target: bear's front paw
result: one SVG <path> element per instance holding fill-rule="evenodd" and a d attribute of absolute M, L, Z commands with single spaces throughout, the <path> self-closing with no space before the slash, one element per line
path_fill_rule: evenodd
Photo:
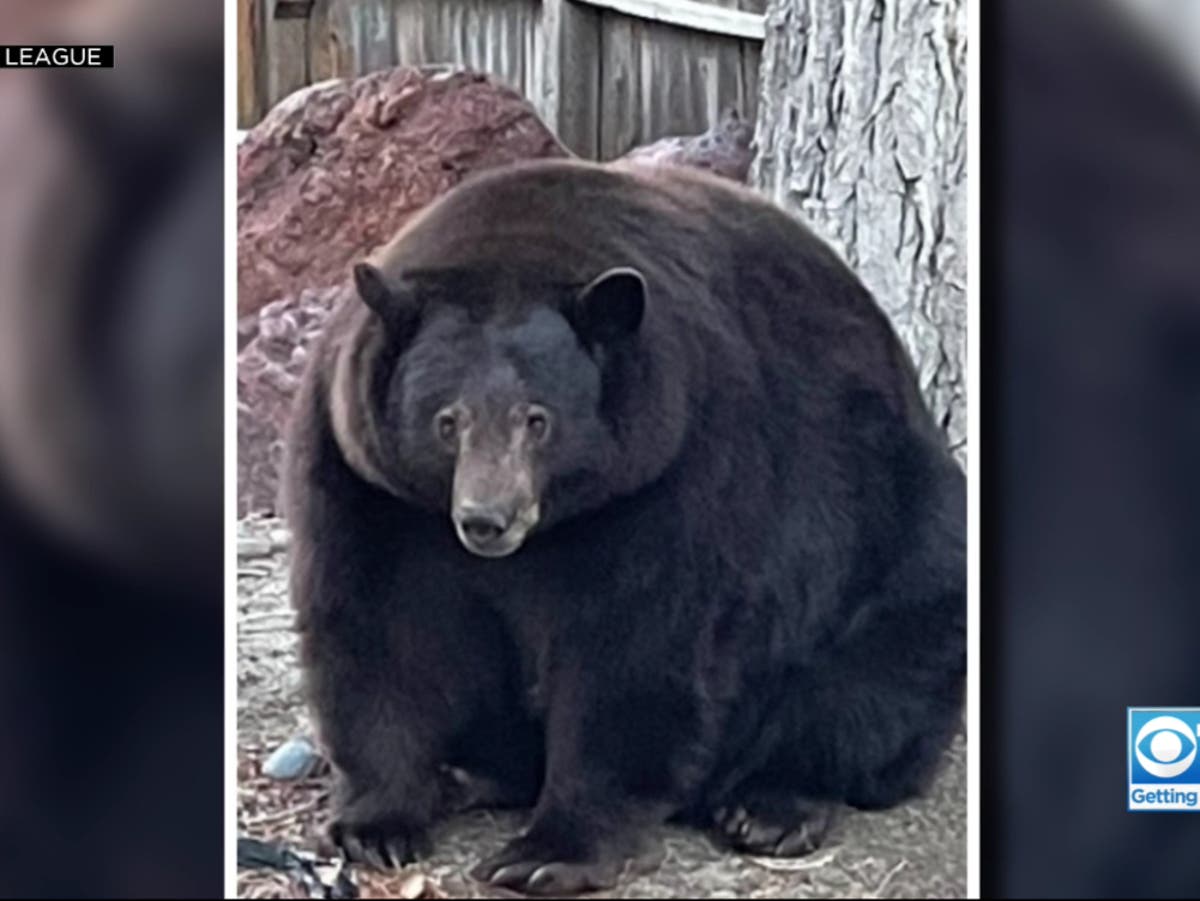
<path fill-rule="evenodd" d="M 798 857 L 810 854 L 821 846 L 835 822 L 837 810 L 833 804 L 790 797 L 776 797 L 758 794 L 745 799 L 740 803 L 723 807 L 714 812 L 713 819 L 719 837 L 732 848 L 740 852 L 761 856 Z"/>
<path fill-rule="evenodd" d="M 472 872 L 474 878 L 498 886 L 534 895 L 564 896 L 613 888 L 627 870 L 637 872 L 653 868 L 661 859 L 661 852 L 642 850 L 637 853 L 612 844 L 598 845 L 581 854 L 562 841 L 549 841 L 530 834 L 511 840 L 500 852 L 477 865 Z"/>
<path fill-rule="evenodd" d="M 325 841 L 350 862 L 366 864 L 380 870 L 399 868 L 428 853 L 430 849 L 427 831 L 398 815 L 377 816 L 369 819 L 359 818 L 345 813 L 328 824 Z"/>

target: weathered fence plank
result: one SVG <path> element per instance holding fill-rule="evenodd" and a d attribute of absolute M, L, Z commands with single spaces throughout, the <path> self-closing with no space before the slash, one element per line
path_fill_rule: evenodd
<path fill-rule="evenodd" d="M 329 19 L 331 0 L 315 0 L 309 15 L 307 58 L 311 82 L 320 82 L 337 76 L 337 63 L 338 49 L 333 35 L 329 27 Z"/>
<path fill-rule="evenodd" d="M 259 22 L 259 8 L 257 0 L 237 0 L 236 12 L 237 18 L 238 58 L 237 88 L 238 118 L 239 126 L 245 127 L 257 121 L 264 112 L 259 90 L 258 63 L 263 54 L 259 45 L 261 34 Z"/>
<path fill-rule="evenodd" d="M 339 0 L 341 26 L 346 29 L 353 58 L 353 74 L 360 75 L 390 67 L 395 64 L 395 42 L 393 32 L 393 0 Z"/>
<path fill-rule="evenodd" d="M 529 95 L 550 127 L 571 151 L 587 158 L 595 158 L 599 155 L 600 87 L 600 17 L 598 13 L 569 0 L 543 0 L 541 25 L 542 43 L 542 66 L 536 92 Z"/>
<path fill-rule="evenodd" d="M 272 14 L 271 0 L 259 0 L 264 34 L 264 69 L 266 106 L 270 107 L 294 91 L 310 83 L 308 64 L 308 22 L 307 18 L 287 17 L 280 18 Z"/>
<path fill-rule="evenodd" d="M 615 17 L 605 16 L 600 45 L 600 68 L 603 80 L 600 101 L 598 158 L 605 159 L 616 157 L 634 144 L 640 131 L 639 122 L 641 117 L 640 98 L 644 96 L 642 91 L 640 60 L 637 51 L 640 44 L 641 23 L 633 18 L 621 16 Z"/>

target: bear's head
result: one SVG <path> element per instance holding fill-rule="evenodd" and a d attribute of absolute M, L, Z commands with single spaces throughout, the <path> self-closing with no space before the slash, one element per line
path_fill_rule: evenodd
<path fill-rule="evenodd" d="M 622 363 L 633 359 L 646 305 L 646 281 L 635 268 L 610 268 L 583 284 L 554 284 L 502 270 L 484 273 L 475 268 L 388 274 L 368 262 L 354 267 L 355 290 L 369 309 L 380 348 L 362 404 L 369 409 L 370 459 L 367 463 L 376 482 L 413 504 L 448 514 L 462 546 L 481 557 L 502 557 L 517 551 L 531 532 L 606 502 L 621 481 L 623 450 L 612 406 Z"/>

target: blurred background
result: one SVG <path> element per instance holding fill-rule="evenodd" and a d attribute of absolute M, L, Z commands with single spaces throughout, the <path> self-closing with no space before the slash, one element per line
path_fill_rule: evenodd
<path fill-rule="evenodd" d="M 1200 815 L 1126 812 L 1126 706 L 1200 705 L 1200 252 L 1200 4 L 1133 0 L 1011 0 L 983 5 L 981 343 L 983 499 L 982 520 L 983 893 L 1004 897 L 1196 897 L 1200 892 Z"/>
<path fill-rule="evenodd" d="M 0 16 L 3 43 L 99 43 L 116 45 L 112 70 L 0 70 L 0 558 L 0 895 L 7 897 L 217 897 L 223 892 L 222 369 L 223 74 L 221 0 L 5 0 Z"/>

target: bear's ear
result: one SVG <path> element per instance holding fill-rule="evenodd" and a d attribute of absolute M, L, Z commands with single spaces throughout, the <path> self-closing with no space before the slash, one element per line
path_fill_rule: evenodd
<path fill-rule="evenodd" d="M 363 302 L 376 313 L 390 330 L 397 333 L 406 332 L 419 314 L 419 300 L 414 286 L 407 284 L 391 284 L 380 269 L 366 262 L 354 265 L 353 274 L 356 290 Z"/>
<path fill-rule="evenodd" d="M 644 313 L 647 289 L 644 278 L 638 270 L 628 267 L 617 267 L 604 272 L 583 288 L 570 304 L 569 319 L 585 344 L 589 345 L 610 343 L 635 334 L 641 325 Z"/>

